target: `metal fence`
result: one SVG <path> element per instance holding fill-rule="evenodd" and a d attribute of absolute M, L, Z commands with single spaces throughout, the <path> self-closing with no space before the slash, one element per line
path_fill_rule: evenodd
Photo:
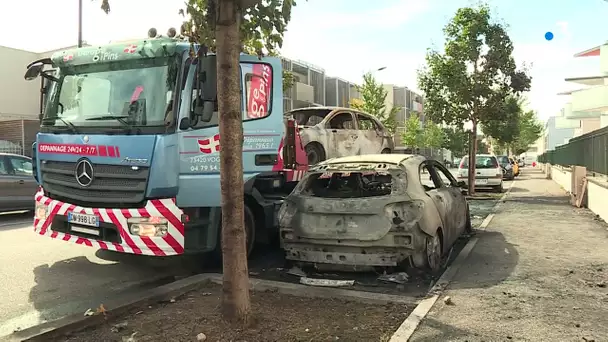
<path fill-rule="evenodd" d="M 39 129 L 39 124 L 38 120 L 5 120 L 0 122 L 0 152 L 5 153 L 11 153 L 25 155 L 31 157 L 32 153 L 32 145 L 36 139 L 36 135 Z"/>
<path fill-rule="evenodd" d="M 585 166 L 588 172 L 593 172 L 608 175 L 608 127 L 604 127 L 581 136 L 570 139 L 568 144 L 558 146 L 553 150 L 549 150 L 538 157 L 538 161 L 542 163 L 548 163 L 553 165 L 570 166 Z"/>

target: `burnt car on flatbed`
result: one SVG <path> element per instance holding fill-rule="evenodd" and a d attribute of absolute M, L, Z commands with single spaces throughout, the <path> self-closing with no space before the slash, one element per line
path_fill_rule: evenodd
<path fill-rule="evenodd" d="M 281 207 L 279 217 L 281 243 L 287 259 L 306 265 L 330 264 L 348 266 L 394 267 L 411 266 L 435 272 L 441 267 L 441 261 L 461 234 L 472 230 L 468 205 L 459 183 L 441 163 L 418 155 L 390 154 L 377 154 L 346 157 L 327 160 L 310 169 Z"/>
<path fill-rule="evenodd" d="M 335 107 L 311 107 L 296 109 L 284 114 L 286 118 L 295 120 L 298 126 L 303 145 L 306 151 L 309 165 L 314 165 L 324 160 L 339 157 L 367 154 L 392 153 L 395 147 L 392 135 L 383 124 L 371 115 L 351 108 Z"/>

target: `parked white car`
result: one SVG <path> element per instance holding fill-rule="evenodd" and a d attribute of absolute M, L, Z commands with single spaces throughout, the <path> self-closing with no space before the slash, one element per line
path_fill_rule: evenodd
<path fill-rule="evenodd" d="M 491 188 L 496 192 L 503 192 L 503 171 L 495 155 L 487 154 L 477 154 L 475 166 L 476 171 L 475 188 Z M 464 182 L 467 187 L 468 185 L 468 179 L 469 157 L 465 155 L 462 159 L 458 169 L 458 180 Z"/>

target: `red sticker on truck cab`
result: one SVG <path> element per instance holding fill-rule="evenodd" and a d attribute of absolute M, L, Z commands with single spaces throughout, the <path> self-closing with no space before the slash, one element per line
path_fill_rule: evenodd
<path fill-rule="evenodd" d="M 97 145 L 71 144 L 61 144 L 39 143 L 38 145 L 38 152 L 42 153 L 63 154 L 85 156 L 96 156 L 116 158 L 120 157 L 120 154 L 118 146 Z"/>

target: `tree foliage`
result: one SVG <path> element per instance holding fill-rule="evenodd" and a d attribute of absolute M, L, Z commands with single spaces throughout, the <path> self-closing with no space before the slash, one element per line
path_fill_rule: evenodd
<path fill-rule="evenodd" d="M 453 127 L 444 127 L 443 130 L 445 138 L 441 147 L 442 147 L 451 151 L 455 157 L 460 158 L 467 154 L 468 150 L 468 138 L 469 134 L 460 126 Z"/>
<path fill-rule="evenodd" d="M 512 151 L 517 155 L 521 154 L 527 151 L 531 145 L 535 143 L 542 135 L 544 128 L 541 122 L 537 118 L 536 112 L 529 110 L 521 113 L 519 119 L 519 133 L 516 139 L 512 142 L 511 147 Z"/>
<path fill-rule="evenodd" d="M 410 116 L 405 123 L 405 131 L 402 135 L 402 141 L 404 145 L 409 147 L 413 149 L 422 147 L 424 145 L 424 141 L 423 130 L 421 126 L 421 122 L 418 113 L 412 112 Z"/>
<path fill-rule="evenodd" d="M 433 149 L 441 148 L 444 144 L 446 137 L 444 132 L 442 128 L 438 125 L 429 120 L 429 121 L 425 122 L 422 135 L 422 139 L 425 147 L 435 148 Z"/>
<path fill-rule="evenodd" d="M 454 16 L 444 28 L 445 42 L 443 52 L 428 50 L 426 58 L 426 67 L 419 71 L 418 76 L 419 88 L 425 93 L 425 113 L 433 121 L 456 125 L 461 125 L 469 120 L 472 124 L 472 135 L 476 137 L 478 125 L 506 119 L 506 112 L 504 108 L 505 99 L 510 95 L 517 94 L 529 90 L 531 80 L 524 70 L 519 70 L 512 56 L 513 45 L 503 25 L 492 21 L 490 10 L 486 4 L 475 7 L 466 7 L 458 9 Z M 474 195 L 475 162 L 469 169 L 469 192 Z M 471 158 L 474 159 L 476 150 L 474 143 Z"/>
<path fill-rule="evenodd" d="M 492 137 L 500 146 L 508 145 L 514 142 L 520 134 L 520 117 L 522 113 L 523 98 L 516 96 L 510 94 L 500 106 L 498 110 L 503 112 L 496 116 L 500 118 L 488 118 L 481 127 L 485 135 Z"/>
<path fill-rule="evenodd" d="M 360 101 L 351 101 L 350 103 L 351 107 L 375 116 L 391 133 L 394 133 L 396 125 L 395 117 L 401 108 L 394 105 L 390 110 L 386 108 L 386 99 L 388 95 L 388 91 L 384 88 L 382 84 L 377 81 L 371 73 L 367 73 L 363 75 L 363 84 L 355 86 L 358 92 L 359 92 L 361 97 Z"/>

